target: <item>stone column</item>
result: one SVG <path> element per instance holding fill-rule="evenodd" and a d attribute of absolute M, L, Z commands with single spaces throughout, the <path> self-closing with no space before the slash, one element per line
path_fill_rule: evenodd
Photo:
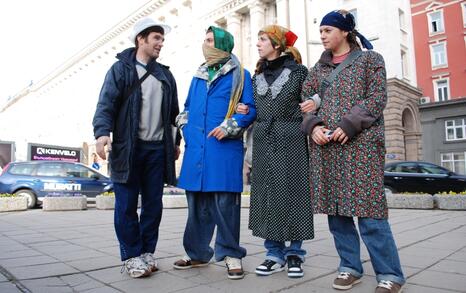
<path fill-rule="evenodd" d="M 409 160 L 422 160 L 421 129 L 417 102 L 422 94 L 418 89 L 411 86 L 405 82 L 395 78 L 390 78 L 387 82 L 388 99 L 386 108 L 384 110 L 385 126 L 386 154 L 386 162 Z M 405 125 L 403 125 L 403 111 L 408 108 L 413 116 L 412 124 L 407 130 Z"/>
<path fill-rule="evenodd" d="M 172 42 L 176 42 L 177 46 L 177 51 L 185 56 L 189 56 L 192 58 L 187 58 L 182 62 L 185 66 L 183 69 L 190 72 L 199 66 L 203 59 L 201 47 L 205 36 L 205 29 L 208 27 L 203 27 L 199 24 L 199 20 L 197 17 L 193 17 L 192 0 L 186 0 L 182 2 L 182 4 L 177 6 L 178 12 L 178 20 L 191 19 L 189 22 L 179 21 L 179 32 L 177 35 L 177 40 L 169 40 Z M 169 34 L 168 39 L 173 38 Z M 188 48 L 185 44 L 191 44 Z M 176 70 L 174 67 L 172 70 Z"/>
<path fill-rule="evenodd" d="M 234 37 L 235 41 L 235 45 L 233 51 L 234 54 L 241 60 L 242 60 L 241 35 L 241 23 L 242 15 L 236 12 L 232 12 L 226 16 L 227 25 L 227 29 Z"/>
<path fill-rule="evenodd" d="M 404 137 L 403 132 L 404 134 L 404 128 L 400 126 L 394 125 L 393 121 L 389 120 L 385 128 L 386 152 L 386 162 L 397 161 L 401 161 L 405 160 L 405 150 Z"/>
<path fill-rule="evenodd" d="M 308 56 L 307 52 L 308 48 L 307 41 L 307 28 L 306 7 L 305 0 L 294 0 L 289 2 L 289 29 L 293 31 L 298 37 L 298 38 L 294 46 L 300 51 L 302 59 L 302 64 L 307 64 L 307 60 Z M 277 7 L 277 14 L 278 12 L 278 5 Z"/>
<path fill-rule="evenodd" d="M 277 24 L 285 27 L 289 27 L 289 0 L 276 0 L 277 16 Z M 294 0 L 292 1 L 296 1 L 298 0 Z"/>
<path fill-rule="evenodd" d="M 248 6 L 250 13 L 250 46 L 249 59 L 250 61 L 249 68 L 254 69 L 256 63 L 259 58 L 256 45 L 257 41 L 257 35 L 260 29 L 265 26 L 265 5 L 260 1 L 255 1 L 254 3 Z"/>
<path fill-rule="evenodd" d="M 404 140 L 405 142 L 405 160 L 412 161 L 414 161 L 421 160 L 422 156 L 421 157 L 420 152 L 421 146 L 419 145 L 421 141 L 421 133 L 413 131 L 409 131 L 411 132 L 405 132 Z"/>
<path fill-rule="evenodd" d="M 193 31 L 197 26 L 197 19 L 194 18 L 193 17 L 192 3 L 191 0 L 187 0 L 182 2 L 182 4 L 177 6 L 178 12 L 178 19 L 180 20 L 184 19 L 193 18 L 193 19 L 189 22 L 186 22 L 180 21 L 180 29 L 186 30 L 188 34 L 191 34 Z"/>

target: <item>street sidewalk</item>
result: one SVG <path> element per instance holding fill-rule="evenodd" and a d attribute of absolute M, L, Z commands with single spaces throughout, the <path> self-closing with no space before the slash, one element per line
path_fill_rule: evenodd
<path fill-rule="evenodd" d="M 305 276 L 299 279 L 289 279 L 284 271 L 265 278 L 254 275 L 254 268 L 263 261 L 265 254 L 261 239 L 252 236 L 247 228 L 248 218 L 248 209 L 242 209 L 241 243 L 248 251 L 248 256 L 242 261 L 247 274 L 243 280 L 232 281 L 227 279 L 224 262 L 214 263 L 204 268 L 181 271 L 172 269 L 172 263 L 184 254 L 182 243 L 183 232 L 187 213 L 187 209 L 165 209 L 161 225 L 159 241 L 156 253 L 159 263 L 160 271 L 145 279 L 132 279 L 121 271 L 118 246 L 113 227 L 113 211 L 104 211 L 91 208 L 85 211 L 67 212 L 45 212 L 39 209 L 0 214 L 0 293 L 15 292 L 86 292 L 90 293 L 117 292 L 239 292 L 243 293 L 252 292 L 339 292 L 331 288 L 338 264 L 338 258 L 327 225 L 326 216 L 315 215 L 315 225 L 316 239 L 304 243 L 308 253 L 304 268 Z M 404 293 L 418 293 L 466 292 L 466 211 L 414 210 L 397 210 L 391 209 L 390 220 L 398 247 L 404 271 L 408 278 Z M 367 252 L 364 247 L 362 251 L 365 273 L 363 281 L 348 292 L 368 293 L 374 291 L 376 283 Z"/>

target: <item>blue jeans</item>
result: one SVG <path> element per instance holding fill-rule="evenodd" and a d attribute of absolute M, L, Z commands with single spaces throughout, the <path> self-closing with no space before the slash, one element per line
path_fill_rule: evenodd
<path fill-rule="evenodd" d="M 215 257 L 216 261 L 221 261 L 227 256 L 241 259 L 246 256 L 246 249 L 239 246 L 240 230 L 241 193 L 219 192 L 192 192 L 186 191 L 188 207 L 188 217 L 183 240 L 184 249 L 189 257 L 194 260 L 206 262 L 210 261 L 215 252 Z M 215 245 L 215 251 L 209 245 L 213 236 L 215 226 L 217 226 L 217 231 Z"/>
<path fill-rule="evenodd" d="M 369 253 L 372 265 L 376 275 L 377 281 L 385 280 L 395 282 L 402 285 L 406 282 L 401 267 L 397 249 L 388 221 L 386 219 L 358 218 L 358 219 L 358 225 L 361 237 Z M 352 274 L 356 277 L 362 277 L 363 269 L 360 257 L 360 243 L 359 236 L 352 217 L 338 216 L 334 216 L 328 215 L 328 221 L 330 230 L 333 235 L 336 248 L 340 257 L 339 272 L 348 272 Z"/>
<path fill-rule="evenodd" d="M 304 263 L 304 256 L 306 255 L 306 251 L 301 248 L 303 241 L 301 240 L 296 240 L 290 241 L 290 245 L 287 247 L 285 242 L 281 241 L 267 240 L 267 238 L 264 242 L 264 246 L 267 250 L 266 259 L 274 261 L 280 264 L 280 265 L 284 265 L 288 256 L 298 256 Z"/>
<path fill-rule="evenodd" d="M 115 200 L 114 223 L 116 233 L 120 246 L 120 253 L 122 261 L 130 258 L 139 256 L 144 253 L 154 253 L 158 239 L 159 227 L 162 215 L 163 203 L 162 205 L 164 165 L 164 147 L 162 143 L 146 144 L 140 143 L 136 145 L 129 177 L 127 183 L 114 183 Z M 138 197 L 141 192 L 141 210 L 139 219 L 137 212 Z"/>

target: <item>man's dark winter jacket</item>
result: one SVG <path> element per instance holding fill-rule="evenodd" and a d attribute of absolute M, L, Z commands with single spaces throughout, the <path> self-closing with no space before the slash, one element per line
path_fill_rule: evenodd
<path fill-rule="evenodd" d="M 129 93 L 131 86 L 138 81 L 136 67 L 135 48 L 129 48 L 116 55 L 118 60 L 107 73 L 100 95 L 93 121 L 94 135 L 96 139 L 102 136 L 108 136 L 113 132 L 112 150 L 109 157 L 112 181 L 120 183 L 126 183 L 129 177 L 129 172 L 136 141 L 138 137 L 138 132 L 142 94 L 140 85 L 131 93 L 129 97 L 125 98 Z M 179 112 L 176 83 L 168 67 L 154 61 L 153 66 L 149 66 L 153 76 L 162 82 L 163 96 L 162 106 L 164 134 L 165 158 L 165 173 L 164 180 L 167 184 L 174 185 L 176 180 L 174 158 L 174 149 L 172 133 L 172 128 L 175 124 L 175 119 Z M 181 136 L 177 135 L 176 144 L 178 144 Z"/>

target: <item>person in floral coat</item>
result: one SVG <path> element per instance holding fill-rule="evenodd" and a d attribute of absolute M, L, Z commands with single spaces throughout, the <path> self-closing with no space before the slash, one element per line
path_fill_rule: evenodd
<path fill-rule="evenodd" d="M 363 269 L 360 258 L 360 245 L 359 236 L 352 217 L 357 217 L 360 234 L 369 252 L 378 283 L 376 292 L 399 292 L 405 281 L 401 268 L 396 245 L 387 219 L 388 213 L 383 184 L 385 149 L 383 110 L 387 102 L 386 73 L 383 57 L 374 51 L 362 51 L 356 39 L 358 37 L 365 48 L 372 49 L 372 45 L 355 29 L 354 17 L 345 11 L 334 11 L 327 14 L 322 20 L 320 27 L 321 39 L 325 49 L 320 59 L 312 69 L 303 85 L 303 96 L 309 96 L 317 93 L 321 93 L 321 105 L 318 113 L 306 115 L 301 127 L 310 137 L 311 195 L 314 201 L 314 212 L 327 214 L 330 230 L 334 237 L 335 245 L 340 257 L 339 275 L 334 281 L 333 288 L 343 290 L 349 289 L 361 280 Z M 332 81 L 323 82 L 341 62 L 343 68 Z M 352 61 L 343 62 L 347 58 Z"/>

